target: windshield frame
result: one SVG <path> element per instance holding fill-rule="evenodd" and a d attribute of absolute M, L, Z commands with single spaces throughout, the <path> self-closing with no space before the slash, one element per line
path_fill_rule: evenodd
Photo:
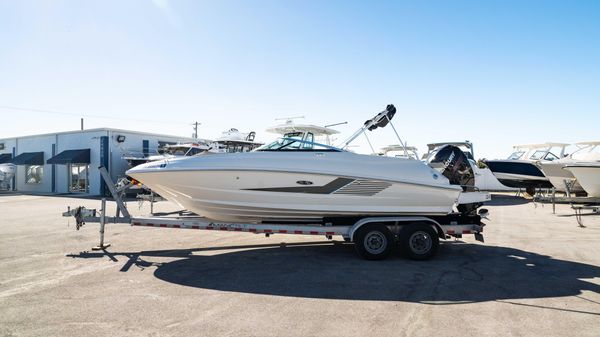
<path fill-rule="evenodd" d="M 274 141 L 257 148 L 253 151 L 261 152 L 272 151 L 272 152 L 281 151 L 290 151 L 307 152 L 311 151 L 316 152 L 322 152 L 326 151 L 331 152 L 344 152 L 344 150 L 331 146 L 323 144 L 295 138 L 280 137 Z M 290 147 L 291 145 L 298 143 L 298 147 Z M 323 147 L 319 149 L 315 149 L 314 146 Z M 278 142 L 282 140 L 285 142 Z"/>
<path fill-rule="evenodd" d="M 508 158 L 508 160 L 518 160 L 522 158 L 526 153 L 526 152 L 522 150 L 520 150 L 513 152 Z"/>

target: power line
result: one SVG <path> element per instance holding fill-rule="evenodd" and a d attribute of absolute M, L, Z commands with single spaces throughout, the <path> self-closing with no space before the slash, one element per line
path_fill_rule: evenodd
<path fill-rule="evenodd" d="M 81 117 L 102 119 L 111 120 L 131 121 L 140 122 L 161 123 L 165 123 L 181 125 L 185 123 L 174 122 L 172 121 L 150 120 L 146 119 L 137 119 L 118 117 L 111 117 L 96 115 L 88 114 L 84 114 L 64 112 L 51 110 L 30 108 L 16 107 L 14 106 L 0 105 L 0 109 L 4 109 L 21 111 L 25 111 L 46 113 L 64 115 Z"/>

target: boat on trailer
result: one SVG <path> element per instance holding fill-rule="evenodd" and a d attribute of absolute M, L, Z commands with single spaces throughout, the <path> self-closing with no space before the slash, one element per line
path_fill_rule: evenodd
<path fill-rule="evenodd" d="M 481 221 L 488 212 L 477 208 L 490 198 L 488 193 L 468 192 L 462 186 L 449 184 L 462 172 L 456 166 L 464 160 L 459 154 L 447 159 L 447 167 L 439 171 L 418 160 L 361 155 L 343 150 L 359 135 L 387 125 L 397 110 L 391 105 L 368 121 L 341 146 L 337 148 L 296 138 L 284 138 L 249 153 L 223 154 L 203 154 L 188 158 L 169 159 L 142 165 L 130 170 L 128 174 L 148 185 L 167 199 L 196 214 L 190 217 L 130 217 L 118 193 L 127 186 L 109 188 L 123 216 L 108 217 L 105 213 L 105 198 L 100 216 L 96 216 L 96 211 L 80 207 L 69 210 L 62 215 L 75 217 L 78 228 L 86 222 L 101 222 L 101 249 L 105 246 L 103 241 L 104 225 L 111 222 L 123 222 L 141 226 L 251 232 L 266 234 L 297 234 L 324 235 L 330 239 L 335 235 L 340 235 L 347 241 L 354 242 L 357 252 L 366 259 L 384 259 L 400 244 L 410 258 L 421 260 L 434 256 L 440 240 L 470 234 L 483 241 L 482 231 L 485 224 Z M 108 186 L 111 178 L 101 169 Z"/>
<path fill-rule="evenodd" d="M 168 159 L 141 165 L 127 171 L 127 175 L 144 184 L 160 195 L 183 208 L 210 218 L 222 221 L 240 221 L 257 223 L 277 221 L 320 221 L 325 218 L 340 217 L 359 217 L 401 215 L 442 215 L 450 213 L 464 191 L 462 185 L 451 183 L 447 176 L 423 162 L 411 159 L 357 154 L 337 147 L 312 142 L 299 138 L 282 138 L 261 147 L 252 152 L 228 154 L 202 154 L 187 158 Z M 367 122 L 354 136 L 343 144 L 345 148 L 363 132 L 387 125 L 397 110 L 391 104 L 386 110 Z M 451 153 L 439 160 L 447 160 L 446 168 L 466 160 L 466 155 Z M 472 171 L 464 173 L 474 175 Z"/>

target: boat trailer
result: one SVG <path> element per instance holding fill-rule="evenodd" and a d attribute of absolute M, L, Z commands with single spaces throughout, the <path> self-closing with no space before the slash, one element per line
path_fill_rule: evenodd
<path fill-rule="evenodd" d="M 567 181 L 564 182 L 567 188 L 564 196 L 556 196 L 556 188 L 552 188 L 550 195 L 542 195 L 534 197 L 534 206 L 537 207 L 537 202 L 546 203 L 552 203 L 552 213 L 556 215 L 556 204 L 569 204 L 574 213 L 575 218 L 579 227 L 585 228 L 584 227 L 582 216 L 587 215 L 595 215 L 600 214 L 600 197 L 587 197 L 577 196 L 569 190 L 569 186 Z M 583 213 L 584 210 L 588 210 L 592 213 Z"/>
<path fill-rule="evenodd" d="M 107 216 L 106 211 L 106 198 L 102 197 L 100 210 L 86 208 L 82 206 L 70 208 L 61 215 L 75 218 L 77 231 L 87 223 L 100 223 L 100 242 L 92 250 L 103 250 L 111 246 L 104 241 L 106 224 L 129 224 L 133 226 L 224 231 L 263 234 L 268 237 L 275 234 L 320 235 L 331 240 L 335 236 L 342 236 L 346 242 L 354 242 L 357 252 L 364 258 L 371 260 L 379 260 L 387 257 L 399 243 L 410 259 L 423 260 L 433 257 L 437 251 L 440 239 L 460 238 L 464 235 L 473 234 L 477 240 L 483 242 L 482 230 L 485 224 L 480 221 L 487 216 L 487 210 L 482 209 L 476 214 L 469 215 L 456 213 L 440 216 L 392 216 L 368 217 L 352 219 L 348 218 L 347 225 L 338 225 L 335 221 L 319 223 L 263 223 L 259 224 L 249 223 L 225 223 L 195 215 L 180 215 L 184 212 L 173 212 L 178 216 L 163 216 L 135 217 L 130 214 L 123 199 L 124 191 L 132 184 L 120 182 L 116 187 L 105 168 L 99 167 L 100 173 L 117 205 L 116 216 Z"/>

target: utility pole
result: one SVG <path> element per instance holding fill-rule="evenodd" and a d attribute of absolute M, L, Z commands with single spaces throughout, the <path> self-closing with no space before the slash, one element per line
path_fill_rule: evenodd
<path fill-rule="evenodd" d="M 197 139 L 198 137 L 198 126 L 202 124 L 196 121 L 192 124 L 191 124 L 194 128 L 194 138 Z"/>
<path fill-rule="evenodd" d="M 81 118 L 81 129 L 83 132 L 84 128 L 84 120 L 85 119 Z"/>

